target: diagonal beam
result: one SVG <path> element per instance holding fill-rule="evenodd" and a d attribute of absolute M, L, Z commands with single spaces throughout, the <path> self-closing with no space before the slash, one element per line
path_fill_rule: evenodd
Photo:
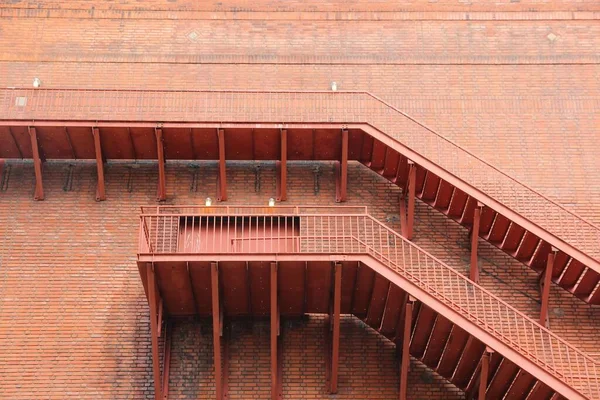
<path fill-rule="evenodd" d="M 333 320 L 333 338 L 332 361 L 331 365 L 332 369 L 331 376 L 331 384 L 330 393 L 337 393 L 339 362 L 339 352 L 340 330 L 341 293 L 342 264 L 338 263 L 335 263 L 335 272 L 334 295 Z"/>
<path fill-rule="evenodd" d="M 336 201 L 341 202 L 346 201 L 347 197 L 347 179 L 348 157 L 348 130 L 344 128 L 341 132 L 342 137 L 341 160 L 339 166 L 338 182 L 337 186 L 338 190 Z"/>
<path fill-rule="evenodd" d="M 40 157 L 39 145 L 38 144 L 36 128 L 34 127 L 28 127 L 28 131 L 30 136 L 31 142 L 33 159 L 34 163 L 34 168 L 36 180 L 34 196 L 34 200 L 44 200 L 44 195 L 42 175 L 42 161 Z"/>
<path fill-rule="evenodd" d="M 227 201 L 227 184 L 226 180 L 225 141 L 225 132 L 222 128 L 217 130 L 218 140 L 219 162 L 219 168 L 217 180 L 217 201 Z"/>
<path fill-rule="evenodd" d="M 478 244 L 480 224 L 481 214 L 483 206 L 481 203 L 478 203 L 474 211 L 474 216 L 472 229 L 471 234 L 471 251 L 470 270 L 470 274 L 469 276 L 472 281 L 477 282 L 479 281 L 478 253 Z"/>
<path fill-rule="evenodd" d="M 92 130 L 92 134 L 94 139 L 95 152 L 97 167 L 97 179 L 98 177 L 96 196 L 96 201 L 103 201 L 106 199 L 105 190 L 104 169 L 104 165 L 101 145 L 99 128 L 93 126 Z"/>
<path fill-rule="evenodd" d="M 157 145 L 158 171 L 158 181 L 157 198 L 160 202 L 166 200 L 166 185 L 165 168 L 164 145 L 164 141 L 162 128 L 155 128 L 156 141 Z"/>
<path fill-rule="evenodd" d="M 280 159 L 277 163 L 278 174 L 277 177 L 277 201 L 285 201 L 287 198 L 287 130 L 282 128 L 280 136 L 281 136 L 280 143 Z"/>
<path fill-rule="evenodd" d="M 158 330 L 157 289 L 154 267 L 151 263 L 148 263 L 146 267 L 147 277 L 147 284 L 149 301 L 150 313 L 151 339 L 154 383 L 155 400 L 162 400 L 161 378 L 161 374 L 159 362 Z"/>
<path fill-rule="evenodd" d="M 414 302 L 412 298 L 409 298 L 406 303 L 405 308 L 403 330 L 402 347 L 400 371 L 400 379 L 399 400 L 407 400 L 407 385 L 410 356 L 409 352 L 410 344 L 412 323 L 413 305 Z"/>
<path fill-rule="evenodd" d="M 274 400 L 278 399 L 279 392 L 278 383 L 278 345 L 279 323 L 277 291 L 277 263 L 273 262 L 270 265 L 270 330 L 271 354 L 271 399 Z"/>
<path fill-rule="evenodd" d="M 219 299 L 220 301 L 219 291 L 218 266 L 216 262 L 211 262 L 211 282 L 212 304 L 213 334 L 214 360 L 214 367 L 216 390 L 216 396 L 217 400 L 222 400 L 222 375 L 221 352 L 221 317 Z"/>
<path fill-rule="evenodd" d="M 540 325 L 547 327 L 549 322 L 548 317 L 549 298 L 552 274 L 556 252 L 554 248 L 553 251 L 548 254 L 546 268 L 543 274 L 542 278 L 543 280 L 541 294 L 541 305 L 539 321 Z"/>

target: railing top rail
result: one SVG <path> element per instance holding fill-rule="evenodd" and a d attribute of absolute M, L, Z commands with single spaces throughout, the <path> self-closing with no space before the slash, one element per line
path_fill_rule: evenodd
<path fill-rule="evenodd" d="M 107 94 L 132 93 L 145 94 L 178 93 L 198 94 L 202 93 L 229 94 L 271 94 L 275 95 L 280 94 L 315 94 L 333 96 L 341 96 L 350 94 L 367 96 L 389 109 L 405 117 L 422 128 L 461 151 L 496 171 L 510 180 L 526 189 L 540 198 L 552 204 L 579 221 L 600 233 L 600 227 L 569 209 L 556 202 L 545 195 L 525 184 L 517 180 L 510 175 L 499 168 L 474 154 L 468 150 L 429 127 L 375 95 L 367 91 L 350 91 L 346 90 L 332 91 L 306 90 L 271 90 L 267 91 L 261 90 L 228 90 L 224 89 L 216 90 L 163 90 L 141 89 L 91 89 L 39 88 L 35 89 L 20 87 L 10 87 L 6 88 L 0 88 L 0 99 L 4 98 L 5 103 L 12 106 L 8 100 L 10 93 L 31 94 L 34 98 L 36 94 L 63 93 L 102 93 Z M 11 119 L 9 118 L 4 118 L 0 113 L 0 119 Z"/>
<path fill-rule="evenodd" d="M 310 214 L 321 215 L 327 214 L 334 215 L 364 215 L 368 214 L 368 206 L 284 206 L 278 205 L 274 206 L 256 205 L 229 205 L 225 206 L 219 205 L 215 206 L 195 205 L 164 205 L 162 206 L 141 206 L 141 216 L 172 215 L 184 216 L 221 215 L 233 215 L 242 216 L 250 213 L 252 216 L 261 215 L 306 215 Z"/>
<path fill-rule="evenodd" d="M 367 213 L 365 207 L 365 213 L 357 214 L 335 214 L 330 216 L 341 217 L 360 217 L 367 218 L 390 234 L 394 236 L 435 262 L 451 273 L 455 275 L 493 299 L 502 305 L 550 336 L 555 340 L 587 360 L 594 364 L 600 365 L 600 362 L 580 350 L 528 316 L 464 275 L 452 267 L 443 262 L 419 246 L 403 237 L 398 233 Z M 141 215 L 142 220 L 147 217 L 156 218 L 162 218 L 186 216 L 185 214 L 155 214 L 149 214 Z M 305 214 L 296 214 L 302 217 L 321 218 L 329 216 L 317 213 L 309 213 Z M 258 217 L 269 216 L 269 214 L 221 214 L 224 215 L 231 215 L 251 217 Z M 370 245 L 362 243 L 367 247 L 376 252 L 376 250 Z M 142 254 L 157 254 L 155 251 L 148 253 L 139 253 Z M 270 216 L 288 216 L 284 215 L 270 214 Z M 327 238 L 332 236 L 326 234 L 321 237 Z M 242 206 L 239 208 L 250 208 L 250 206 Z M 237 256 L 244 253 L 236 253 Z M 247 254 L 253 254 L 256 252 L 251 252 Z M 155 206 L 159 208 L 165 206 Z M 206 215 L 215 215 L 213 214 L 203 214 Z M 224 209 L 229 206 L 223 206 Z M 265 209 L 270 207 L 261 207 Z"/>

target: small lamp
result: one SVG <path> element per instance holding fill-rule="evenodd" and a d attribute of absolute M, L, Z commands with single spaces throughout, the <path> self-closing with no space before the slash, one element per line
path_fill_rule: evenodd
<path fill-rule="evenodd" d="M 41 80 L 39 78 L 35 77 L 33 80 L 33 87 L 35 88 L 39 88 L 41 85 Z"/>
<path fill-rule="evenodd" d="M 333 91 L 337 91 L 337 84 L 334 80 L 334 82 L 331 82 L 331 90 Z"/>
<path fill-rule="evenodd" d="M 209 197 L 208 196 L 205 200 L 205 206 L 210 207 L 212 204 L 212 199 Z"/>
<path fill-rule="evenodd" d="M 268 203 L 269 207 L 274 207 L 275 205 L 275 199 L 273 198 L 269 198 L 269 199 Z"/>

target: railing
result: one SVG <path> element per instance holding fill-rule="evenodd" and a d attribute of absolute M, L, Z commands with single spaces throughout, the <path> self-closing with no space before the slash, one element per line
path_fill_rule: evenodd
<path fill-rule="evenodd" d="M 370 125 L 402 143 L 432 162 L 516 212 L 534 224 L 544 229 L 595 260 L 600 260 L 600 228 L 525 185 L 387 103 L 367 92 L 309 92 L 201 91 L 101 90 L 47 89 L 15 89 L 0 89 L 0 119 L 122 121 L 165 121 L 202 122 L 213 121 L 217 122 L 322 123 L 362 123 Z"/>
<path fill-rule="evenodd" d="M 405 278 L 521 354 L 565 383 L 591 399 L 600 399 L 600 365 L 594 360 L 491 293 L 396 233 L 366 213 L 330 214 L 311 214 L 283 215 L 275 208 L 268 213 L 249 215 L 223 213 L 219 215 L 145 214 L 141 216 L 140 247 L 141 254 L 304 254 L 321 254 L 368 255 Z"/>

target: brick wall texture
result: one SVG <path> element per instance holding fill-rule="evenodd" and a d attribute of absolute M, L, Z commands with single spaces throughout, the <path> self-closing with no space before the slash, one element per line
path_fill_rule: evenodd
<path fill-rule="evenodd" d="M 592 222 L 600 224 L 600 93 L 600 2 L 590 0 L 404 1 L 225 1 L 157 0 L 147 1 L 16 1 L 0 4 L 0 87 L 30 87 L 34 76 L 40 77 L 45 88 L 327 90 L 332 80 L 342 89 L 369 91 Z M 88 162 L 48 162 L 44 167 L 45 202 L 32 200 L 35 182 L 32 162 L 7 160 L 0 179 L 0 399 L 153 399 L 148 307 L 136 267 L 138 206 L 156 203 L 157 167 L 152 163 L 108 163 L 106 168 L 107 202 L 95 203 L 96 166 Z M 394 345 L 352 316 L 342 318 L 339 395 L 327 395 L 323 316 L 283 320 L 283 394 L 285 399 L 397 399 L 399 371 Z M 268 321 L 233 320 L 226 323 L 229 346 L 229 399 L 267 399 L 270 391 Z M 172 399 L 214 398 L 211 321 L 188 319 L 174 324 L 170 395 Z M 537 274 L 486 242 L 480 242 L 481 284 L 533 318 L 538 318 L 540 304 Z M 417 201 L 414 242 L 449 265 L 466 273 L 470 257 L 468 231 L 427 206 Z M 559 288 L 551 287 L 550 329 L 598 359 L 599 308 L 587 305 Z M 398 230 L 398 188 L 359 164 L 349 164 L 348 205 L 368 205 L 372 215 Z M 168 204 L 202 204 L 206 197 L 215 197 L 217 163 L 181 163 L 166 164 Z M 334 166 L 324 162 L 316 185 L 313 163 L 289 163 L 288 204 L 335 205 Z M 228 163 L 228 204 L 262 204 L 275 195 L 275 164 L 262 162 L 259 188 L 256 184 L 255 163 Z M 465 395 L 414 359 L 410 362 L 409 399 L 461 399 Z"/>

